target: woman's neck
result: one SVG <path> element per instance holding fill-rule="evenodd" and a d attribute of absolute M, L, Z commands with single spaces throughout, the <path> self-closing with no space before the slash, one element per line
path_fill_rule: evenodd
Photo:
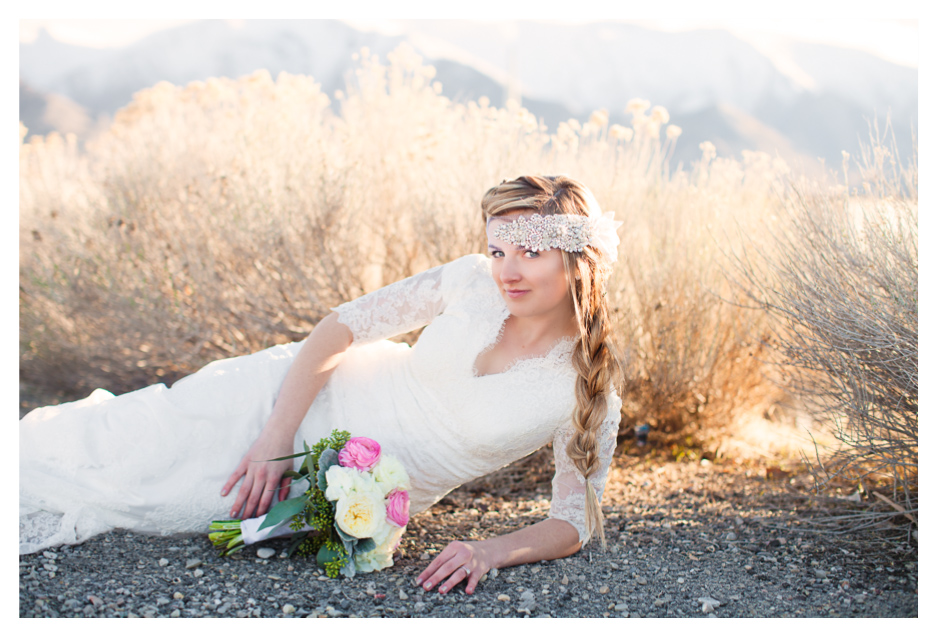
<path fill-rule="evenodd" d="M 576 337 L 579 333 L 574 313 L 571 311 L 566 315 L 557 316 L 553 315 L 543 316 L 519 317 L 512 314 L 507 320 L 512 323 L 511 329 L 514 334 L 514 341 L 526 349 L 539 344 L 548 345 L 564 337 Z"/>

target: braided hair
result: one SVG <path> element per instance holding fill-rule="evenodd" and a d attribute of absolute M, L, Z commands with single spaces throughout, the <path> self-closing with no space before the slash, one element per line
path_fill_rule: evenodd
<path fill-rule="evenodd" d="M 564 264 L 569 282 L 579 333 L 573 352 L 572 363 L 577 375 L 575 390 L 576 403 L 572 415 L 575 432 L 566 449 L 567 454 L 586 481 L 585 511 L 586 541 L 597 534 L 604 549 L 606 545 L 602 513 L 595 490 L 589 478 L 599 470 L 600 448 L 599 432 L 607 413 L 607 396 L 620 380 L 621 367 L 610 340 L 610 329 L 607 304 L 604 294 L 606 284 L 611 273 L 611 264 L 593 246 L 586 246 L 582 252 L 563 252 Z M 483 218 L 486 223 L 492 217 L 515 212 L 535 212 L 544 216 L 557 214 L 588 215 L 590 208 L 595 205 L 595 199 L 582 183 L 564 176 L 522 176 L 510 182 L 506 181 L 488 191 L 481 202 Z"/>

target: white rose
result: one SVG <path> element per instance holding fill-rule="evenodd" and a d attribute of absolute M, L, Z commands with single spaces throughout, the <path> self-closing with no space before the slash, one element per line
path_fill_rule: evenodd
<path fill-rule="evenodd" d="M 380 529 L 382 524 L 386 524 L 385 520 L 386 516 L 384 499 L 379 491 L 355 491 L 337 500 L 335 517 L 336 523 L 342 530 L 354 537 L 362 539 L 371 537 Z"/>
<path fill-rule="evenodd" d="M 384 569 L 393 564 L 392 556 L 404 532 L 404 528 L 394 527 L 387 525 L 389 531 L 383 539 L 374 549 L 365 553 L 356 553 L 354 557 L 356 572 L 367 572 Z"/>
<path fill-rule="evenodd" d="M 356 474 L 359 472 L 355 469 L 343 467 L 339 465 L 334 465 L 326 471 L 326 481 L 327 487 L 325 491 L 326 498 L 331 501 L 335 501 L 352 493 L 354 489 Z"/>
<path fill-rule="evenodd" d="M 391 491 L 396 488 L 404 489 L 408 491 L 411 489 L 409 477 L 402 463 L 394 457 L 384 455 L 372 471 L 373 477 L 380 487 L 385 496 Z"/>

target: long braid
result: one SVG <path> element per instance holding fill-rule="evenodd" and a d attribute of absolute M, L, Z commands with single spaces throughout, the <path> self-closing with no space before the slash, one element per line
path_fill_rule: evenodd
<path fill-rule="evenodd" d="M 600 457 L 599 432 L 607 414 L 607 396 L 622 371 L 609 339 L 610 330 L 604 288 L 610 273 L 610 264 L 590 245 L 581 253 L 564 253 L 564 260 L 580 334 L 573 352 L 572 361 L 577 377 L 575 388 L 576 405 L 571 418 L 576 432 L 567 446 L 567 454 L 586 481 L 585 508 L 586 542 L 596 533 L 599 537 L 602 548 L 606 547 L 602 513 L 595 490 L 589 479 L 599 469 Z M 532 211 L 543 215 L 558 214 L 588 214 L 594 198 L 582 184 L 567 177 L 524 176 L 490 189 L 482 199 L 482 216 L 486 223 L 492 217 L 516 211 Z"/>
<path fill-rule="evenodd" d="M 569 261 L 578 262 L 579 278 L 575 281 L 574 306 L 580 333 L 573 355 L 572 362 L 577 375 L 575 390 L 576 403 L 572 418 L 576 433 L 570 441 L 565 451 L 586 480 L 585 524 L 587 540 L 597 533 L 603 550 L 606 546 L 602 513 L 595 490 L 589 479 L 598 470 L 600 446 L 598 435 L 607 414 L 607 396 L 613 382 L 612 371 L 617 361 L 608 343 L 609 327 L 606 303 L 601 291 L 604 281 L 597 280 L 593 259 L 569 256 Z"/>

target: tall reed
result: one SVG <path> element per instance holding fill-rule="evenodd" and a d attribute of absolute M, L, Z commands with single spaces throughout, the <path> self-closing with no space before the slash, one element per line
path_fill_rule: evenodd
<path fill-rule="evenodd" d="M 551 133 L 516 101 L 497 108 L 484 98 L 463 105 L 443 97 L 433 70 L 403 46 L 383 63 L 364 49 L 344 91 L 327 97 L 312 78 L 281 73 L 275 80 L 262 71 L 241 79 L 213 79 L 180 87 L 163 83 L 138 93 L 105 133 L 79 150 L 73 137 L 24 138 L 20 148 L 21 372 L 26 382 L 68 389 L 76 397 L 100 385 L 121 392 L 158 380 L 171 381 L 214 359 L 302 338 L 334 305 L 429 267 L 484 248 L 479 199 L 490 185 L 525 174 L 569 174 L 589 184 L 601 204 L 623 220 L 621 255 L 608 295 L 628 378 L 623 427 L 646 421 L 663 430 L 713 426 L 773 399 L 777 391 L 765 378 L 765 317 L 723 302 L 733 294 L 717 265 L 720 250 L 733 241 L 717 231 L 731 224 L 755 232 L 783 207 L 776 193 L 789 171 L 778 161 L 754 153 L 741 162 L 716 157 L 711 145 L 702 145 L 700 161 L 690 170 L 670 170 L 669 157 L 681 134 L 664 108 L 635 99 L 628 105 L 632 126 L 609 125 L 607 111 L 596 111 L 587 122 L 566 121 Z"/>

